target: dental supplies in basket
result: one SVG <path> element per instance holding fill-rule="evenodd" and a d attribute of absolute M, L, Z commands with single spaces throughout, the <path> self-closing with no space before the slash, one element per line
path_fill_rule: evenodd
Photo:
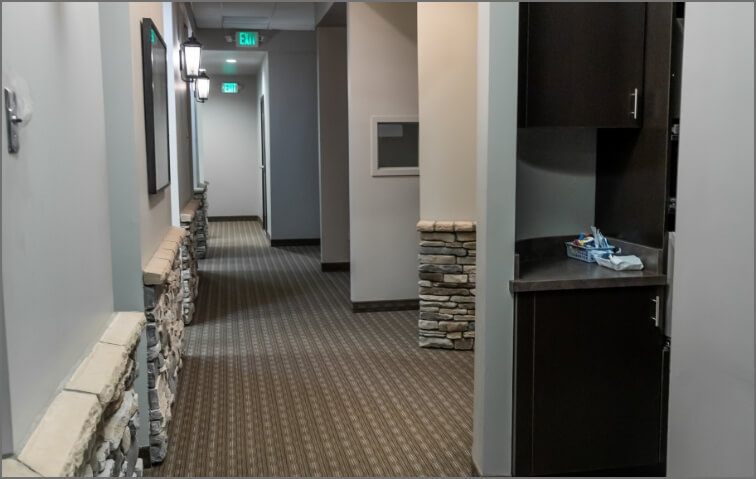
<path fill-rule="evenodd" d="M 610 245 L 606 237 L 595 226 L 591 226 L 592 235 L 587 235 L 581 232 L 578 238 L 570 242 L 565 242 L 566 252 L 567 256 L 571 258 L 590 263 L 596 262 L 598 257 L 606 258 L 612 254 L 620 252 L 618 249 Z"/>

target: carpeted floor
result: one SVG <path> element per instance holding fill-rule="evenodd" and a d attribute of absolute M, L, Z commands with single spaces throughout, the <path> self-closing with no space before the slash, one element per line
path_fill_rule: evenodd
<path fill-rule="evenodd" d="M 177 400 L 170 429 L 169 453 L 164 463 L 147 471 L 154 476 L 463 476 L 471 474 L 471 450 L 473 352 L 420 349 L 417 345 L 416 312 L 351 313 L 348 273 L 321 273 L 317 246 L 269 248 L 258 222 L 211 222 L 208 258 L 201 262 L 201 283 L 197 315 L 186 331 L 187 344 Z"/>

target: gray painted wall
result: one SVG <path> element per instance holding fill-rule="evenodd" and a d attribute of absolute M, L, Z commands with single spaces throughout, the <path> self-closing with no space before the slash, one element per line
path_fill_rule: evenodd
<path fill-rule="evenodd" d="M 201 119 L 201 130 L 205 178 L 213 187 L 208 189 L 209 216 L 262 216 L 261 177 L 262 171 L 259 167 L 258 134 L 258 116 L 257 79 L 253 76 L 229 76 L 213 75 L 211 98 L 206 102 L 198 105 L 198 114 Z M 239 82 L 243 87 L 239 94 L 221 94 L 220 89 L 221 82 Z"/>
<path fill-rule="evenodd" d="M 321 262 L 348 262 L 350 254 L 349 233 L 349 161 L 348 120 L 346 27 L 322 27 L 317 29 L 318 102 L 320 209 Z"/>
<path fill-rule="evenodd" d="M 268 52 L 268 93 L 270 153 L 268 164 L 270 177 L 270 233 L 272 239 L 320 238 L 317 121 L 317 108 L 315 32 L 309 32 L 307 40 L 311 50 L 307 51 Z"/>
<path fill-rule="evenodd" d="M 4 304 L 3 294 L 2 276 L 0 273 L 0 453 L 4 456 L 13 452 L 11 409 L 8 378 L 7 347 L 5 329 Z M 2 224 L 2 203 L 1 199 L 2 185 L 2 168 L 0 168 L 0 224 Z M 3 131 L 5 131 L 5 115 L 3 115 L 2 124 Z M 2 271 L 2 256 L 0 253 L 0 271 Z M 2 251 L 2 235 L 0 235 L 0 251 Z M 6 148 L 5 143 L 1 147 Z"/>
<path fill-rule="evenodd" d="M 673 476 L 688 477 L 754 476 L 754 105 L 754 7 L 752 3 L 687 3 L 683 59 L 677 215 L 673 284 L 668 473 Z"/>
<path fill-rule="evenodd" d="M 515 212 L 516 198 L 517 90 L 519 6 L 515 3 L 491 3 L 478 4 L 478 152 L 477 173 L 478 227 L 477 238 L 478 254 L 474 383 L 473 432 L 472 458 L 482 476 L 511 475 L 512 425 L 512 393 L 513 323 L 514 301 L 506 286 L 514 274 Z"/>
<path fill-rule="evenodd" d="M 3 133 L 2 162 L 2 237 L 4 304 L 14 449 L 23 444 L 38 418 L 82 357 L 99 338 L 110 321 L 113 305 L 106 156 L 98 4 L 2 3 L 3 84 L 16 89 L 27 106 L 33 106 L 33 115 L 27 113 L 20 133 L 21 151 L 14 155 L 8 154 Z M 55 49 L 50 45 L 67 46 Z"/>
<path fill-rule="evenodd" d="M 596 159 L 596 130 L 587 128 L 529 128 L 518 130 L 517 157 L 517 204 L 516 219 L 517 239 L 576 234 L 581 231 L 588 231 L 595 219 Z"/>

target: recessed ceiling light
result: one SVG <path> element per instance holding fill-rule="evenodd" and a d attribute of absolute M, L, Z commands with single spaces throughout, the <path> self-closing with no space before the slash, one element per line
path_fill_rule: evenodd
<path fill-rule="evenodd" d="M 228 63 L 237 63 L 237 60 L 232 58 L 230 58 L 225 60 L 227 64 Z"/>

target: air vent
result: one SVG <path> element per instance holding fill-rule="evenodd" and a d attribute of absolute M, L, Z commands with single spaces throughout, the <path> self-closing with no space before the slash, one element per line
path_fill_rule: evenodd
<path fill-rule="evenodd" d="M 265 29 L 269 22 L 269 17 L 263 16 L 224 16 L 222 19 L 222 28 L 232 29 L 236 28 Z"/>

